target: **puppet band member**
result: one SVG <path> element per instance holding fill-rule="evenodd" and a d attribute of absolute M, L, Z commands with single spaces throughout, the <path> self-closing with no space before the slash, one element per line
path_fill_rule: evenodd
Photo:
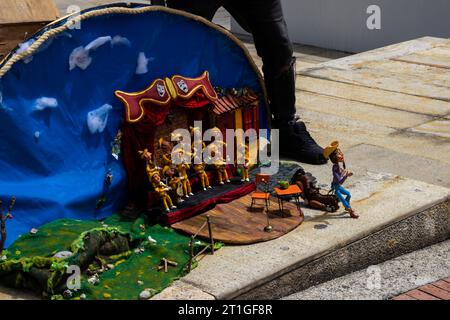
<path fill-rule="evenodd" d="M 356 219 L 359 217 L 356 213 L 354 209 L 352 209 L 350 204 L 351 196 L 350 192 L 342 186 L 348 177 L 352 176 L 354 174 L 352 172 L 346 169 L 344 155 L 339 148 L 339 143 L 335 140 L 331 145 L 325 148 L 324 152 L 324 156 L 326 159 L 330 159 L 333 164 L 332 173 L 333 171 L 333 180 L 331 186 L 334 191 L 336 195 L 344 206 L 346 211 L 349 213 L 352 218 Z M 342 169 L 340 163 L 344 164 Z"/>
<path fill-rule="evenodd" d="M 184 194 L 183 190 L 182 183 L 181 181 L 185 178 L 176 176 L 174 171 L 170 166 L 166 166 L 165 168 L 164 166 L 163 172 L 164 176 L 168 178 L 168 184 L 171 189 L 171 198 L 176 199 L 177 203 L 181 203 L 185 201 L 180 198 L 185 195 Z"/>
<path fill-rule="evenodd" d="M 231 182 L 229 179 L 228 173 L 226 169 L 226 163 L 223 159 L 222 153 L 218 149 L 217 145 L 213 144 L 207 147 L 210 148 L 211 156 L 213 157 L 217 157 L 217 159 L 210 159 L 214 161 L 213 163 L 213 167 L 216 172 L 217 172 L 219 183 L 220 185 L 224 185 L 225 182 L 229 183 Z M 214 128 L 211 130 L 218 130 L 220 129 Z M 225 145 L 227 144 L 222 142 L 222 145 L 227 146 Z"/>
<path fill-rule="evenodd" d="M 171 197 L 166 193 L 170 190 L 161 180 L 161 178 L 158 171 L 156 170 L 150 170 L 150 172 L 148 173 L 150 181 L 151 182 L 153 187 L 164 207 L 167 212 L 170 212 L 171 209 L 175 209 L 177 208 L 173 203 Z"/>
<path fill-rule="evenodd" d="M 179 173 L 181 178 L 183 178 L 181 181 L 181 182 L 183 186 L 183 191 L 186 198 L 189 198 L 189 196 L 193 196 L 194 195 L 192 192 L 191 186 L 187 172 L 190 168 L 190 167 L 188 164 L 184 163 L 177 165 L 177 170 Z"/>
<path fill-rule="evenodd" d="M 205 166 L 207 166 L 203 163 L 201 164 L 194 164 L 194 170 L 198 175 L 200 179 L 202 187 L 206 192 L 207 188 L 211 188 L 210 184 L 209 179 L 205 171 Z"/>
<path fill-rule="evenodd" d="M 225 163 L 221 162 L 214 164 L 214 167 L 217 173 L 218 173 L 219 183 L 219 184 L 223 185 L 225 180 L 228 183 L 230 183 L 229 177 L 227 172 Z"/>
<path fill-rule="evenodd" d="M 245 158 L 244 156 L 245 163 L 239 167 L 241 167 L 241 175 L 242 177 L 241 182 L 249 182 L 250 180 L 249 176 L 250 164 L 250 159 L 249 148 L 246 144 L 245 147 Z"/>

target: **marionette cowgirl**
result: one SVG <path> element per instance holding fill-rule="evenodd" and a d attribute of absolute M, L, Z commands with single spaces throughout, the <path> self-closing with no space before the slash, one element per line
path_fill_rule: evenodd
<path fill-rule="evenodd" d="M 350 204 L 351 196 L 350 192 L 341 185 L 346 181 L 346 179 L 354 174 L 351 171 L 346 169 L 345 159 L 343 152 L 339 148 L 339 141 L 334 141 L 329 146 L 324 149 L 324 157 L 330 160 L 333 164 L 332 172 L 333 174 L 333 179 L 331 187 L 340 201 L 344 206 L 346 211 L 350 214 L 351 218 L 357 219 L 359 216 L 351 206 Z M 342 162 L 342 167 L 340 165 Z"/>

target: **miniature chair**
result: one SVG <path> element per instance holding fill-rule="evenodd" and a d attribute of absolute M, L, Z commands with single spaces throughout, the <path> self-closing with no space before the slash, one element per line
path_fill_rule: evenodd
<path fill-rule="evenodd" d="M 268 184 L 270 180 L 270 176 L 266 174 L 257 174 L 255 184 L 256 182 L 256 191 L 251 194 L 252 201 L 250 209 L 253 209 L 253 207 L 257 200 L 263 200 L 265 203 L 265 207 L 268 213 L 270 205 L 270 194 L 268 191 Z M 263 184 L 265 186 L 264 191 L 260 188 Z"/>

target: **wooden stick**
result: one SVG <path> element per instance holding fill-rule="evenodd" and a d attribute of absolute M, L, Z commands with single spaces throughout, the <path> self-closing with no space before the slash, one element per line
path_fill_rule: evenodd
<path fill-rule="evenodd" d="M 205 251 L 209 249 L 210 245 L 207 246 L 201 250 L 198 254 L 193 257 L 196 258 L 203 254 Z"/>
<path fill-rule="evenodd" d="M 178 263 L 174 261 L 168 260 L 167 261 L 168 265 L 175 267 L 179 266 L 178 265 Z"/>
<path fill-rule="evenodd" d="M 166 258 L 163 258 L 164 266 L 164 272 L 167 273 L 168 271 L 168 262 Z"/>
<path fill-rule="evenodd" d="M 1 231 L 0 248 L 0 254 L 3 252 L 4 248 L 4 244 L 6 240 L 6 223 L 5 225 L 6 218 L 3 214 L 3 211 L 2 202 L 0 199 L 0 227 Z"/>
<path fill-rule="evenodd" d="M 188 272 L 191 272 L 192 268 L 193 256 L 193 250 L 194 238 L 192 235 L 189 245 L 189 257 Z"/>
<path fill-rule="evenodd" d="M 196 238 L 199 234 L 205 227 L 208 223 L 207 221 L 205 222 L 204 223 L 193 237 Z"/>
<path fill-rule="evenodd" d="M 211 252 L 213 256 L 214 254 L 214 247 L 215 245 L 212 230 L 211 220 L 209 215 L 207 215 L 207 221 L 209 232 L 210 242 L 211 248 Z"/>
<path fill-rule="evenodd" d="M 16 197 L 14 195 L 11 200 L 11 202 L 9 206 L 8 211 L 6 216 L 8 217 L 10 216 L 13 209 L 15 205 L 16 201 Z"/>

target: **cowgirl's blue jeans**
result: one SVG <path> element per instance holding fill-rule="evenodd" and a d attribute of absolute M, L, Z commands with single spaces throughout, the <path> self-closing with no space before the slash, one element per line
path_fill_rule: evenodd
<path fill-rule="evenodd" d="M 343 205 L 347 209 L 351 208 L 350 204 L 351 196 L 350 192 L 347 190 L 341 185 L 337 185 L 332 185 L 332 187 L 335 192 L 335 194 Z"/>

